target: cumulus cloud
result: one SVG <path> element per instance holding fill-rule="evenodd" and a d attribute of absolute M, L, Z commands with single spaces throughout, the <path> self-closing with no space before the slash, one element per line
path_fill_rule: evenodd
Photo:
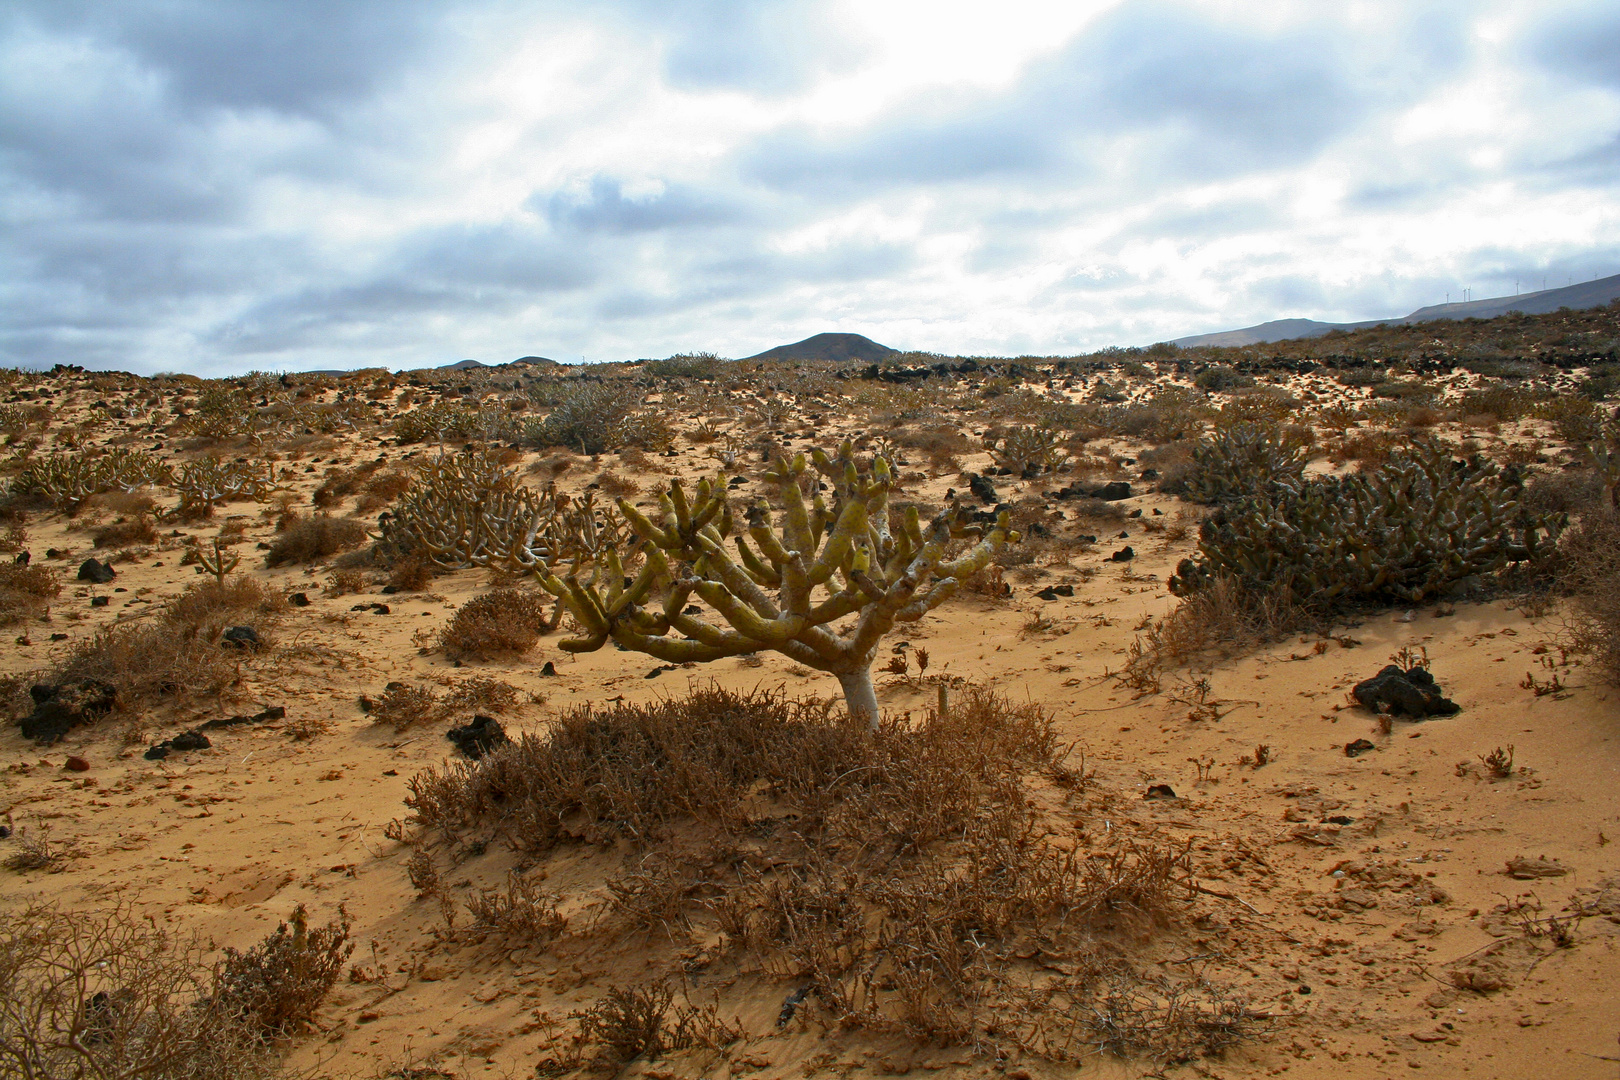
<path fill-rule="evenodd" d="M 1611 196 L 1620 174 L 1620 21 L 1609 4 L 1376 0 L 1340 9 L 1278 1 L 1241 5 L 1103 0 L 1048 10 L 1029 0 L 995 13 L 919 4 L 910 19 L 841 0 L 616 0 L 586 7 L 549 0 L 362 0 L 336 5 L 306 0 L 16 0 L 0 17 L 0 361 L 201 371 L 442 363 L 467 356 L 614 359 L 702 348 L 738 356 L 824 330 L 856 330 L 898 347 L 981 353 L 1070 352 L 1294 316 L 1349 320 L 1403 312 L 1469 286 L 1483 296 L 1525 281 L 1620 271 L 1620 215 Z"/>

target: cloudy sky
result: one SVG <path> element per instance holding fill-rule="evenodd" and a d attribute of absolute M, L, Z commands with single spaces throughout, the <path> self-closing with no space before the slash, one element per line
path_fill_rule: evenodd
<path fill-rule="evenodd" d="M 0 362 L 200 372 L 434 365 L 468 357 L 497 362 L 533 353 L 568 361 L 657 357 L 701 349 L 737 357 L 826 330 L 858 332 L 895 347 L 978 355 L 1069 354 L 1294 316 L 1339 320 L 1399 314 L 1471 288 L 1476 299 L 1620 271 L 1620 4 L 1553 0 L 1300 0 L 893 2 L 889 0 L 599 0 L 590 3 L 373 0 L 8 0 L 0 9 Z"/>

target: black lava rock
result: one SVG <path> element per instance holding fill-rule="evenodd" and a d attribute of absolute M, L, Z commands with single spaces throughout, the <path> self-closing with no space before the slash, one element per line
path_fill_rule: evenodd
<path fill-rule="evenodd" d="M 477 760 L 496 748 L 507 744 L 511 741 L 498 721 L 486 715 L 475 715 L 471 723 L 463 727 L 449 729 L 446 737 L 469 759 Z"/>
<path fill-rule="evenodd" d="M 1102 486 L 1094 496 L 1105 501 L 1116 501 L 1132 497 L 1132 489 L 1130 483 L 1123 481 L 1113 481 Z"/>
<path fill-rule="evenodd" d="M 969 475 L 969 484 L 970 492 L 984 504 L 994 504 L 998 502 L 998 497 L 995 487 L 988 478 L 980 474 L 975 473 Z"/>
<path fill-rule="evenodd" d="M 91 607 L 107 607 L 110 603 L 110 597 L 106 596 L 91 597 Z"/>
<path fill-rule="evenodd" d="M 289 603 L 293 606 L 298 607 L 304 607 L 309 606 L 311 602 L 306 593 L 301 592 L 291 594 L 288 598 Z"/>
<path fill-rule="evenodd" d="M 1362 754 L 1376 749 L 1375 744 L 1363 737 L 1347 744 L 1344 748 L 1344 752 L 1347 757 L 1356 757 Z"/>
<path fill-rule="evenodd" d="M 35 706 L 32 713 L 18 722 L 21 734 L 42 746 L 52 745 L 73 728 L 105 715 L 116 704 L 117 688 L 103 681 L 88 678 L 58 685 L 36 684 L 29 689 Z"/>
<path fill-rule="evenodd" d="M 1460 712 L 1460 706 L 1442 696 L 1440 688 L 1431 673 L 1425 668 L 1415 667 L 1405 670 L 1394 664 L 1385 667 L 1376 675 L 1355 685 L 1351 693 L 1358 703 L 1372 710 L 1419 719 L 1431 716 L 1450 716 Z"/>
<path fill-rule="evenodd" d="M 195 730 L 180 733 L 168 742 L 172 750 L 183 751 L 191 751 L 211 748 L 211 740 L 199 731 Z"/>
<path fill-rule="evenodd" d="M 225 631 L 221 639 L 221 646 L 226 648 L 247 649 L 258 649 L 261 645 L 260 639 L 253 627 L 245 626 L 234 626 Z"/>
<path fill-rule="evenodd" d="M 1110 555 L 1111 562 L 1122 563 L 1132 560 L 1135 556 L 1134 548 L 1128 545 Z"/>
<path fill-rule="evenodd" d="M 77 574 L 77 580 L 98 584 L 109 584 L 117 577 L 116 572 L 108 565 L 94 558 L 89 558 L 82 563 Z"/>

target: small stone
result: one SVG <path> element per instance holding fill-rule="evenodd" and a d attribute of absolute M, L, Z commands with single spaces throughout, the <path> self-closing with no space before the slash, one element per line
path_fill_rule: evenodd
<path fill-rule="evenodd" d="M 104 596 L 91 597 L 91 607 L 96 608 L 105 607 L 109 605 L 110 601 L 110 597 Z"/>
<path fill-rule="evenodd" d="M 301 592 L 291 594 L 288 598 L 288 602 L 293 606 L 298 607 L 305 607 L 309 606 L 311 602 L 306 593 Z"/>
<path fill-rule="evenodd" d="M 1345 755 L 1352 758 L 1376 749 L 1376 745 L 1366 738 L 1360 738 L 1345 745 L 1344 750 Z"/>
<path fill-rule="evenodd" d="M 70 771 L 84 772 L 90 770 L 90 765 L 88 761 L 82 757 L 78 756 L 69 756 L 64 763 L 64 768 Z"/>
<path fill-rule="evenodd" d="M 1170 784 L 1156 784 L 1148 787 L 1143 798 L 1153 800 L 1174 799 L 1178 797 Z"/>

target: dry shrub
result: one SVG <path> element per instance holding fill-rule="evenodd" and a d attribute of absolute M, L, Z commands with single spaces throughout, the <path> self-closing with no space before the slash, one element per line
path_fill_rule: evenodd
<path fill-rule="evenodd" d="M 285 597 L 251 577 L 235 576 L 222 580 L 207 578 L 193 583 L 169 604 L 165 614 L 167 621 L 188 635 L 199 636 L 210 641 L 215 640 L 224 629 L 247 620 L 261 633 L 284 614 L 288 606 Z"/>
<path fill-rule="evenodd" d="M 596 1047 L 601 1064 L 615 1071 L 636 1058 L 656 1059 L 664 1053 L 698 1046 L 717 1049 L 743 1038 L 742 1028 L 722 1020 L 714 1006 L 675 1005 L 675 993 L 667 983 L 644 983 L 626 988 L 611 986 L 602 999 L 588 1009 L 570 1014 L 578 1027 L 565 1061 L 552 1059 L 540 1066 L 537 1076 L 555 1075 L 584 1066 L 583 1051 L 585 1047 Z"/>
<path fill-rule="evenodd" d="M 503 713 L 517 707 L 518 689 L 505 681 L 483 676 L 474 676 L 453 685 L 443 701 L 442 708 L 452 714 L 479 711 Z"/>
<path fill-rule="evenodd" d="M 470 658 L 484 661 L 500 655 L 521 655 L 534 648 L 542 634 L 556 627 L 555 621 L 547 621 L 545 596 L 532 590 L 513 588 L 496 588 L 463 604 L 440 633 L 438 643 L 447 655 L 454 659 Z"/>
<path fill-rule="evenodd" d="M 408 473 L 398 470 L 390 470 L 374 476 L 367 480 L 363 486 L 361 495 L 356 504 L 356 513 L 365 513 L 391 503 L 404 494 L 411 484 L 411 478 Z"/>
<path fill-rule="evenodd" d="M 603 493 L 614 498 L 627 498 L 641 492 L 641 487 L 638 482 L 630 478 L 621 476 L 609 470 L 603 470 L 595 479 L 592 486 L 599 488 Z"/>
<path fill-rule="evenodd" d="M 419 591 L 427 587 L 433 579 L 436 569 L 431 559 L 419 552 L 408 555 L 395 562 L 390 569 L 387 584 L 394 586 L 397 590 L 410 592 Z"/>
<path fill-rule="evenodd" d="M 1217 577 L 1201 590 L 1184 598 L 1171 612 L 1148 627 L 1132 653 L 1130 664 L 1179 665 L 1212 651 L 1227 655 L 1248 651 L 1289 632 L 1323 629 L 1323 620 L 1281 596 L 1253 592 L 1224 577 Z"/>
<path fill-rule="evenodd" d="M 292 1020 L 307 1019 L 331 985 L 323 950 L 328 951 L 335 928 L 297 933 L 272 949 L 268 941 L 245 956 L 228 951 L 224 964 L 211 968 L 197 942 L 177 942 L 154 922 L 140 919 L 125 905 L 98 912 L 76 912 L 36 905 L 15 913 L 0 929 L 0 1077 L 150 1078 L 154 1080 L 250 1080 L 281 1075 L 272 1042 Z"/>
<path fill-rule="evenodd" d="M 244 953 L 227 947 L 215 972 L 213 1000 L 216 1007 L 262 1035 L 272 1038 L 290 1033 L 297 1025 L 307 1023 L 337 980 L 354 947 L 348 940 L 350 924 L 347 913 L 340 907 L 338 920 L 324 927 L 309 929 L 305 907 L 300 903 L 292 915 L 292 925 L 281 923 L 275 932 Z"/>
<path fill-rule="evenodd" d="M 0 625 L 8 625 L 45 612 L 61 590 L 60 577 L 56 570 L 47 566 L 24 565 L 13 562 L 0 562 Z"/>
<path fill-rule="evenodd" d="M 1620 684 L 1620 513 L 1599 507 L 1591 510 L 1563 535 L 1560 547 L 1563 557 L 1561 572 L 1562 585 L 1573 597 L 1579 617 L 1579 634 L 1582 644 L 1591 649 L 1605 678 L 1612 683 Z"/>
<path fill-rule="evenodd" d="M 383 693 L 376 699 L 370 701 L 368 711 L 373 722 L 392 725 L 397 732 L 402 732 L 413 725 L 435 717 L 438 713 L 440 703 L 438 697 L 431 690 L 396 681 L 388 683 Z"/>
<path fill-rule="evenodd" d="M 240 681 L 235 659 L 243 654 L 224 650 L 218 644 L 198 634 L 184 632 L 183 628 L 165 619 L 123 622 L 99 628 L 90 639 L 75 643 L 43 681 L 56 685 L 88 679 L 100 680 L 117 687 L 119 707 L 124 710 L 169 699 L 223 694 Z"/>
<path fill-rule="evenodd" d="M 140 514 L 130 518 L 120 518 L 112 524 L 98 527 L 92 533 L 95 548 L 121 548 L 136 544 L 155 544 L 158 539 L 158 533 L 150 517 Z"/>
<path fill-rule="evenodd" d="M 346 518 L 336 518 L 322 514 L 292 522 L 275 540 L 266 556 L 266 566 L 271 568 L 291 563 L 301 563 L 317 561 L 357 546 L 367 538 L 366 528 L 361 522 Z"/>
<path fill-rule="evenodd" d="M 523 939 L 529 944 L 542 946 L 560 935 L 566 927 L 566 920 L 557 910 L 558 896 L 540 889 L 536 881 L 511 872 L 505 891 L 494 889 L 481 890 L 468 900 L 467 907 L 475 922 L 473 928 L 501 933 Z"/>
<path fill-rule="evenodd" d="M 518 690 L 506 682 L 481 675 L 451 685 L 450 692 L 442 698 L 429 689 L 397 681 L 388 683 L 377 699 L 364 698 L 362 703 L 374 722 L 389 724 L 401 732 L 418 723 L 447 721 L 472 712 L 504 713 L 517 706 Z"/>

